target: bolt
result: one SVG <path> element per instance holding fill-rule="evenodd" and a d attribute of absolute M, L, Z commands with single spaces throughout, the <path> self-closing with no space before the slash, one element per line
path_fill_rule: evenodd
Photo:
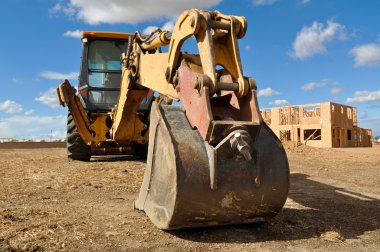
<path fill-rule="evenodd" d="M 236 146 L 238 150 L 244 157 L 247 161 L 251 160 L 252 158 L 250 152 L 250 148 L 248 144 L 244 140 L 241 135 L 240 133 L 235 133 L 234 136 L 237 141 L 237 146 Z"/>

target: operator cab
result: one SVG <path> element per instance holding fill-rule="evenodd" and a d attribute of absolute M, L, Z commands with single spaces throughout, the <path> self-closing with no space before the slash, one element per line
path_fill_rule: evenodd
<path fill-rule="evenodd" d="M 82 53 L 81 70 L 79 80 L 79 96 L 85 108 L 90 111 L 110 111 L 118 102 L 122 72 L 122 67 L 120 63 L 120 57 L 122 53 L 127 51 L 128 39 L 132 34 L 107 32 L 83 32 L 82 37 L 83 44 Z"/>

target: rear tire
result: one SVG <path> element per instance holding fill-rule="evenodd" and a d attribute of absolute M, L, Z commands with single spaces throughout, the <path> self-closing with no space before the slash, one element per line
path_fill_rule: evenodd
<path fill-rule="evenodd" d="M 67 137 L 66 141 L 67 145 L 67 152 L 68 158 L 69 160 L 90 161 L 91 155 L 91 147 L 87 145 L 86 144 L 81 137 L 77 129 L 75 122 L 72 117 L 71 113 L 68 113 L 67 124 Z"/>

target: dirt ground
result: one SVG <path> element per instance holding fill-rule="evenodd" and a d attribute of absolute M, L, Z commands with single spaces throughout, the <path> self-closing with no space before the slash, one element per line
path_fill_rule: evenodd
<path fill-rule="evenodd" d="M 369 148 L 319 149 L 303 146 L 296 148 L 286 146 L 291 170 L 291 186 L 288 199 L 282 212 L 271 221 L 266 223 L 208 228 L 171 232 L 164 232 L 154 227 L 144 213 L 133 209 L 132 203 L 137 194 L 143 177 L 145 165 L 144 161 L 128 158 L 97 158 L 88 163 L 67 161 L 65 148 L 34 148 L 22 149 L 23 146 L 0 148 L 0 251 L 129 251 L 133 250 L 178 251 L 302 251 L 380 251 L 380 145 Z"/>

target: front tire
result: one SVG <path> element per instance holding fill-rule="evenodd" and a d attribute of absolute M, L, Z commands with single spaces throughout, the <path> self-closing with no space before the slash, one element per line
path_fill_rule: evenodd
<path fill-rule="evenodd" d="M 75 122 L 72 117 L 71 113 L 68 113 L 67 124 L 67 137 L 66 141 L 67 145 L 67 152 L 68 158 L 69 160 L 90 161 L 91 155 L 91 147 L 87 145 L 86 144 L 81 137 L 77 129 Z"/>

